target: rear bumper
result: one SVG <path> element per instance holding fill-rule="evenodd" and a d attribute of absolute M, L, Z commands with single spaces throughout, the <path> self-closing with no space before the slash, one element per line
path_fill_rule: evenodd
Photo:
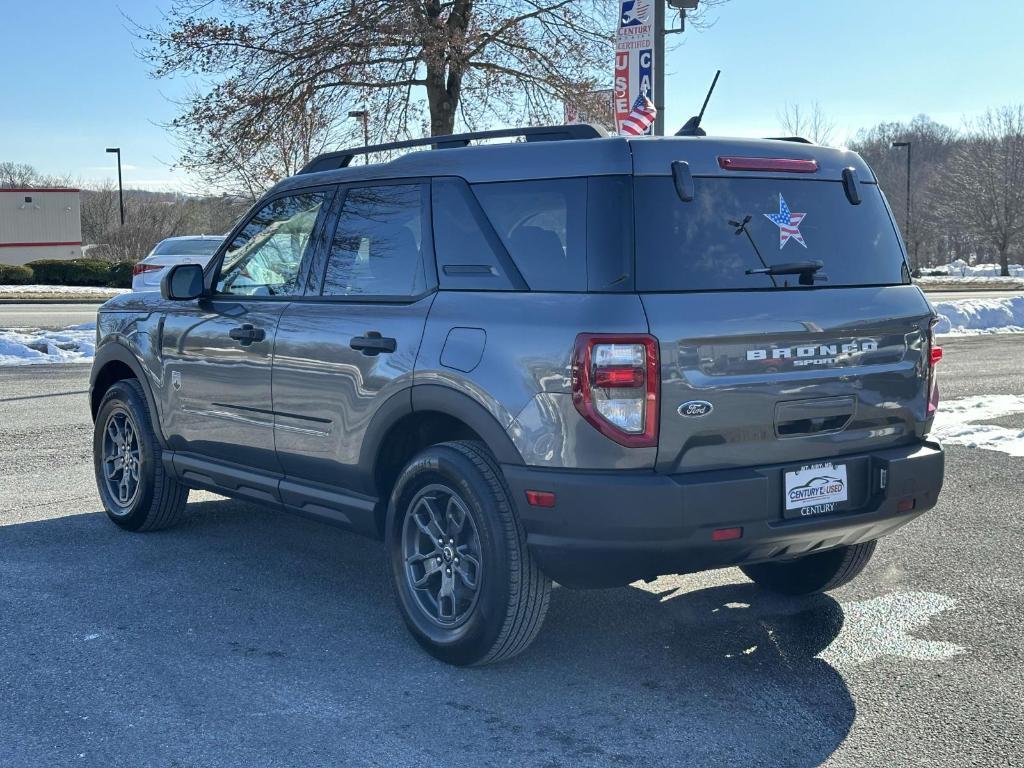
<path fill-rule="evenodd" d="M 783 519 L 783 473 L 791 464 L 669 475 L 646 472 L 551 471 L 531 467 L 502 465 L 534 556 L 549 577 L 566 586 L 591 587 L 612 586 L 669 573 L 685 573 L 793 557 L 810 552 L 869 541 L 888 534 L 934 506 L 943 483 L 944 456 L 938 443 L 925 442 L 914 445 L 829 459 L 847 464 L 850 474 L 850 492 L 857 505 L 853 510 L 807 518 Z M 550 491 L 556 494 L 556 506 L 548 509 L 527 504 L 526 490 Z M 741 526 L 742 538 L 726 541 L 712 541 L 713 530 Z"/>

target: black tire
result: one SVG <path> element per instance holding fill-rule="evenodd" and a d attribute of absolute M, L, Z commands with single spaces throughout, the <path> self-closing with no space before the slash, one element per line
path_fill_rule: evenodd
<path fill-rule="evenodd" d="M 877 541 L 870 541 L 865 543 L 842 547 L 808 555 L 789 561 L 756 564 L 740 567 L 744 574 L 761 587 L 786 595 L 805 595 L 832 590 L 848 583 L 863 571 L 875 550 Z"/>
<path fill-rule="evenodd" d="M 110 519 L 121 528 L 133 531 L 150 531 L 170 527 L 179 521 L 186 506 L 189 490 L 167 474 L 161 460 L 161 447 L 153 428 L 144 392 L 140 383 L 134 379 L 124 379 L 113 384 L 104 395 L 95 419 L 93 451 L 96 482 L 103 505 Z M 111 443 L 117 442 L 111 435 L 135 433 L 138 448 L 130 452 L 133 470 L 127 485 L 135 481 L 134 491 L 121 495 L 120 488 L 125 473 L 123 457 L 119 479 L 108 478 L 106 466 L 116 466 L 116 462 L 108 461 Z"/>
<path fill-rule="evenodd" d="M 385 534 L 391 574 L 402 616 L 417 642 L 434 657 L 453 665 L 480 665 L 503 661 L 523 651 L 538 635 L 549 604 L 551 582 L 536 566 L 526 546 L 526 538 L 501 471 L 486 447 L 476 442 L 452 441 L 428 448 L 411 460 L 397 480 L 388 509 Z M 414 520 L 425 499 L 433 506 L 439 495 L 446 500 L 445 517 L 451 529 L 449 512 L 459 510 L 463 521 L 456 536 L 474 536 L 479 548 L 474 593 L 465 579 L 456 581 L 463 571 L 447 569 L 448 578 L 464 595 L 459 601 L 452 595 L 452 605 L 462 605 L 463 617 L 439 617 L 429 606 L 435 585 L 442 584 L 443 561 L 462 552 L 465 568 L 472 545 L 455 546 L 455 551 L 408 555 L 412 538 L 426 543 L 427 531 Z M 421 566 L 406 565 L 410 562 L 436 561 L 438 581 L 429 581 L 419 590 L 413 584 Z M 438 590 L 437 607 L 441 604 L 442 585 Z"/>

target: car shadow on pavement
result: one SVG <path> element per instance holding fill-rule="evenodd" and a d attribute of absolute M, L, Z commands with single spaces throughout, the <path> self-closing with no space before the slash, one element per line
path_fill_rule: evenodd
<path fill-rule="evenodd" d="M 310 521 L 226 500 L 192 503 L 187 519 L 176 529 L 152 534 L 126 534 L 98 512 L 0 527 L 0 685 L 0 764 L 172 765 L 605 766 L 818 765 L 832 754 L 852 727 L 856 709 L 842 677 L 816 655 L 836 637 L 844 622 L 841 607 L 827 595 L 789 601 L 767 595 L 747 582 L 701 588 L 698 579 L 673 580 L 670 593 L 632 587 L 597 591 L 554 590 L 546 624 L 532 648 L 509 663 L 477 669 L 450 668 L 425 655 L 406 632 L 392 599 L 380 544 Z"/>

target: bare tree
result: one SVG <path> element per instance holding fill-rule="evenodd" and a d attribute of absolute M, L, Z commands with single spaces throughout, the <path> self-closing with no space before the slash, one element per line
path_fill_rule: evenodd
<path fill-rule="evenodd" d="M 835 129 L 835 122 L 827 117 L 819 102 L 813 101 L 809 109 L 804 109 L 798 104 L 786 103 L 777 115 L 782 130 L 789 135 L 806 138 L 819 145 L 829 145 Z"/>
<path fill-rule="evenodd" d="M 108 181 L 93 188 L 83 190 L 81 194 L 81 226 L 83 243 L 93 245 L 106 242 L 108 232 L 119 224 L 118 188 L 114 183 Z"/>
<path fill-rule="evenodd" d="M 348 109 L 368 110 L 372 139 L 451 134 L 457 124 L 472 129 L 495 123 L 534 124 L 561 120 L 563 103 L 575 104 L 599 88 L 612 85 L 612 40 L 619 8 L 614 0 L 226 0 L 173 0 L 161 26 L 139 29 L 154 76 L 197 75 L 212 86 L 187 98 L 173 127 L 183 143 L 185 165 L 195 172 L 211 158 L 215 169 L 236 161 L 229 156 L 237 146 L 246 162 L 237 170 L 245 186 L 266 182 L 258 172 L 251 180 L 249 159 L 269 151 L 280 157 L 273 140 L 292 131 L 297 113 L 317 117 L 309 146 L 340 138 L 361 141 L 358 126 L 346 118 Z M 699 26 L 703 11 L 689 18 Z M 708 0 L 702 6 L 715 6 L 725 0 Z M 284 172 L 275 163 L 270 177 Z"/>
<path fill-rule="evenodd" d="M 248 207 L 248 200 L 228 195 L 201 197 L 130 189 L 125 191 L 125 225 L 120 225 L 117 186 L 108 182 L 94 188 L 83 190 L 81 200 L 83 242 L 99 247 L 89 249 L 89 257 L 116 262 L 125 261 L 134 262 L 146 256 L 159 241 L 169 236 L 203 234 L 225 234 Z"/>
<path fill-rule="evenodd" d="M 859 131 L 850 146 L 864 157 L 877 177 L 897 219 L 908 248 L 911 266 L 915 270 L 934 263 L 944 264 L 961 255 L 969 245 L 964 239 L 962 229 L 952 226 L 938 208 L 939 199 L 959 193 L 949 185 L 948 164 L 959 140 L 957 130 L 936 122 L 924 115 L 917 115 L 910 123 L 887 122 Z M 906 150 L 892 147 L 893 142 L 907 142 L 912 143 L 913 163 L 910 169 L 912 197 L 909 226 L 906 219 L 907 161 Z"/>
<path fill-rule="evenodd" d="M 72 179 L 68 176 L 56 176 L 40 174 L 34 166 L 28 164 L 8 161 L 0 162 L 0 188 L 20 188 L 68 186 Z"/>
<path fill-rule="evenodd" d="M 254 118 L 269 105 L 275 117 L 310 99 L 314 93 L 348 95 L 340 99 L 369 105 L 379 134 L 399 134 L 415 122 L 417 107 L 413 89 L 423 89 L 432 136 L 451 133 L 460 114 L 471 123 L 506 113 L 512 105 L 530 117 L 551 115 L 554 100 L 581 90 L 592 90 L 610 67 L 615 4 L 609 0 L 403 0 L 398 2 L 379 0 L 226 0 L 214 6 L 204 0 L 175 0 L 162 29 L 147 29 L 142 33 L 149 43 L 147 55 L 158 77 L 182 72 L 210 75 L 221 79 L 209 92 L 189 100 L 187 122 L 203 122 L 229 108 L 249 109 Z M 468 100 L 472 111 L 459 111 Z"/>
<path fill-rule="evenodd" d="M 327 107 L 323 98 L 314 95 L 309 102 L 285 105 L 286 109 L 265 111 L 261 120 L 253 120 L 251 109 L 230 110 L 222 114 L 195 121 L 176 120 L 171 127 L 179 142 L 181 152 L 177 166 L 189 172 L 204 190 L 213 189 L 254 200 L 277 180 L 294 174 L 314 156 L 340 143 L 355 141 L 353 128 L 343 131 L 335 109 Z"/>
<path fill-rule="evenodd" d="M 976 120 L 967 124 L 967 136 L 950 159 L 947 176 L 956 186 L 956 194 L 945 195 L 940 202 L 943 211 L 993 248 L 997 254 L 1002 276 L 1009 276 L 1009 254 L 1024 249 L 1024 105 L 1013 105 L 990 110 Z"/>

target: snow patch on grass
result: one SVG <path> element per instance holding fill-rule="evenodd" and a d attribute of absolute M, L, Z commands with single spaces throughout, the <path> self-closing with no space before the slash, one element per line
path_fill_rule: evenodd
<path fill-rule="evenodd" d="M 998 278 L 1001 274 L 1001 268 L 999 264 L 990 263 L 970 265 L 964 260 L 958 259 L 946 265 L 922 268 L 923 272 L 932 273 L 919 279 L 925 280 L 929 277 L 938 278 L 945 276 L 960 278 Z M 1008 264 L 1010 277 L 1024 277 L 1024 265 L 1018 264 Z M 934 273 L 943 273 L 938 276 Z"/>
<path fill-rule="evenodd" d="M 58 331 L 48 331 L 29 329 L 0 330 L 0 366 L 26 365 L 56 363 L 91 363 L 95 353 L 95 322 L 71 326 Z"/>
<path fill-rule="evenodd" d="M 130 292 L 130 289 L 88 286 L 46 285 L 35 284 L 31 285 L 0 285 L 0 294 L 26 294 L 85 295 L 112 296 Z"/>

